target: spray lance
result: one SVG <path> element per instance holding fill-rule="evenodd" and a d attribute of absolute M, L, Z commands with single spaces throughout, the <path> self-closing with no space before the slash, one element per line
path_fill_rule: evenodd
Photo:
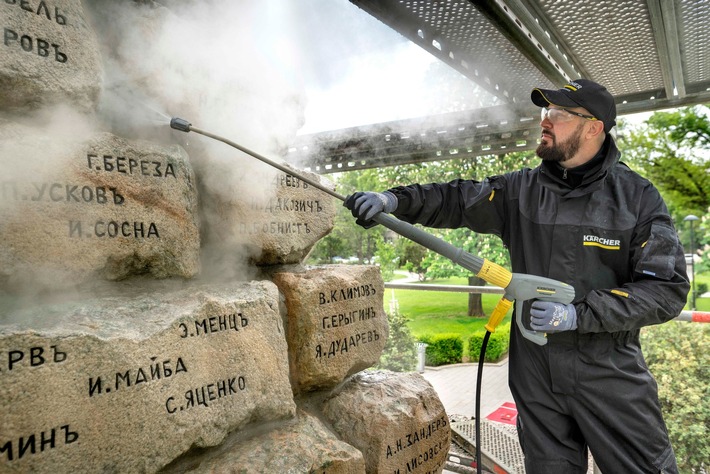
<path fill-rule="evenodd" d="M 504 288 L 504 294 L 495 307 L 485 327 L 486 331 L 480 352 L 476 398 L 476 427 L 477 463 L 480 471 L 480 386 L 484 357 L 488 339 L 503 319 L 515 301 L 517 301 L 516 322 L 523 336 L 536 344 L 543 345 L 547 342 L 546 335 L 527 328 L 522 324 L 522 302 L 531 299 L 538 299 L 570 304 L 574 298 L 574 289 L 570 285 L 548 278 L 527 274 L 513 273 L 490 261 L 471 254 L 446 242 L 439 238 L 414 226 L 380 211 L 372 220 L 405 237 L 449 259 L 456 264 L 472 272 L 478 277 L 491 284 Z M 346 197 L 301 174 L 288 167 L 256 153 L 230 140 L 197 128 L 182 118 L 171 118 L 170 127 L 187 133 L 191 131 L 222 142 L 239 150 L 283 172 L 294 176 L 317 189 L 345 202 Z"/>

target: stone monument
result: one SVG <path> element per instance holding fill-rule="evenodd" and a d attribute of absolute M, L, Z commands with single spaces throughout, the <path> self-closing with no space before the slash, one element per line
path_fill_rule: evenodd
<path fill-rule="evenodd" d="M 178 80 L 182 68 L 166 60 L 195 52 L 173 46 L 165 56 L 152 54 L 155 45 L 171 45 L 169 32 L 207 21 L 210 26 L 224 17 L 240 18 L 242 2 L 216 2 L 204 11 L 201 2 L 168 2 L 170 9 L 151 1 L 9 0 L 0 3 L 5 42 L 0 46 L 0 153 L 6 165 L 0 187 L 0 472 L 317 472 L 322 473 L 441 472 L 450 440 L 448 417 L 431 386 L 418 374 L 369 370 L 379 359 L 388 337 L 387 316 L 383 309 L 384 284 L 377 266 L 357 265 L 303 266 L 311 248 L 333 229 L 337 202 L 292 175 L 267 169 L 255 171 L 244 160 L 199 138 L 179 136 L 168 128 L 169 117 L 158 111 L 153 119 L 131 119 L 147 106 L 130 98 L 156 95 L 155 104 L 198 112 L 201 104 L 160 85 Z M 250 115 L 237 129 L 270 151 L 279 150 L 279 140 L 264 139 L 257 119 Z M 261 81 L 271 80 L 244 56 L 232 58 Z M 273 127 L 296 130 L 298 121 L 271 113 Z M 249 87 L 237 76 L 229 85 L 250 100 Z M 210 101 L 232 109 L 229 94 Z M 326 179 L 311 173 L 310 178 L 332 188 Z M 293 102 L 289 92 L 278 103 Z"/>

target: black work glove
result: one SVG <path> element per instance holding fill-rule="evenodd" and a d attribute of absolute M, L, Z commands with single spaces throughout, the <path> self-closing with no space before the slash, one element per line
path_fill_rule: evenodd
<path fill-rule="evenodd" d="M 356 223 L 361 226 L 368 229 L 378 224 L 370 219 L 381 212 L 389 213 L 395 210 L 397 206 L 397 197 L 391 193 L 386 191 L 382 193 L 372 192 L 357 192 L 347 197 L 344 202 L 344 206 L 351 210 L 352 215 L 357 219 Z"/>

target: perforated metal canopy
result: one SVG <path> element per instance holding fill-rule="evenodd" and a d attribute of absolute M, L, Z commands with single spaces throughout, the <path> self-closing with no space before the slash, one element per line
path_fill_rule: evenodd
<path fill-rule="evenodd" d="M 325 173 L 434 160 L 459 156 L 471 156 L 535 148 L 539 133 L 539 110 L 530 103 L 530 89 L 537 86 L 559 88 L 571 79 L 588 78 L 605 85 L 616 98 L 618 115 L 710 102 L 710 0 L 597 0 L 585 2 L 577 0 L 349 0 L 354 4 L 449 65 L 493 95 L 499 105 L 466 112 L 338 130 L 300 138 L 290 151 L 291 161 L 320 173 Z"/>

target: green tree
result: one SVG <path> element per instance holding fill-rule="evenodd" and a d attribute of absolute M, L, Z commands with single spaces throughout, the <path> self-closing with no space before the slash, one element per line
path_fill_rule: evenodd
<path fill-rule="evenodd" d="M 702 219 L 694 224 L 695 248 L 701 259 L 699 268 L 706 268 L 710 265 L 707 248 L 710 244 L 710 231 L 706 216 L 710 206 L 710 112 L 708 106 L 697 106 L 677 109 L 669 112 L 654 112 L 644 124 L 632 126 L 621 121 L 620 134 L 617 142 L 622 153 L 622 159 L 654 183 L 663 196 L 673 217 L 685 248 L 690 250 L 690 238 L 689 225 L 683 222 L 684 217 L 690 214 L 698 216 Z"/>

